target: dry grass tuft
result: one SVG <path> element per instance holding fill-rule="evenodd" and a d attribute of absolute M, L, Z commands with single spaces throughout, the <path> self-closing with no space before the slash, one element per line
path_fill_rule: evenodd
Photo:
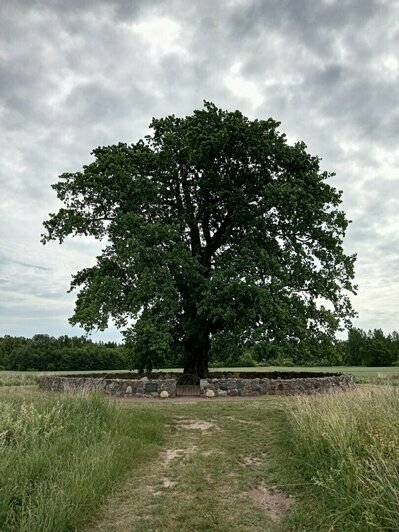
<path fill-rule="evenodd" d="M 291 456 L 305 483 L 310 485 L 309 491 L 313 504 L 317 503 L 315 520 L 323 516 L 325 530 L 335 530 L 336 525 L 341 530 L 399 530 L 399 471 L 397 465 L 399 461 L 399 388 L 386 386 L 359 389 L 349 393 L 297 398 L 288 414 L 289 425 L 287 433 Z"/>

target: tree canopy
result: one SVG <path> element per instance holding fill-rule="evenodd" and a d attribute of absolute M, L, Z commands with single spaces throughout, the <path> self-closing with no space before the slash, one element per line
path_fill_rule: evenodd
<path fill-rule="evenodd" d="M 63 241 L 67 235 L 90 235 L 105 242 L 94 266 L 81 270 L 72 277 L 71 290 L 78 290 L 75 311 L 70 321 L 87 329 L 106 329 L 111 318 L 123 330 L 127 342 L 133 345 L 137 369 L 144 370 L 159 367 L 167 360 L 184 366 L 186 373 L 207 376 L 209 361 L 253 345 L 275 346 L 286 350 L 319 348 L 332 339 L 337 329 L 348 324 L 354 313 L 348 295 L 356 289 L 352 283 L 355 257 L 344 253 L 343 242 L 348 221 L 340 208 L 342 194 L 326 182 L 333 174 L 320 171 L 320 159 L 307 153 L 304 142 L 289 145 L 276 120 L 249 120 L 238 111 L 230 112 L 219 109 L 207 101 L 203 108 L 184 118 L 172 116 L 151 120 L 152 134 L 132 145 L 123 143 L 94 149 L 94 161 L 78 172 L 63 174 L 53 187 L 64 206 L 45 221 L 44 243 L 51 240 Z"/>

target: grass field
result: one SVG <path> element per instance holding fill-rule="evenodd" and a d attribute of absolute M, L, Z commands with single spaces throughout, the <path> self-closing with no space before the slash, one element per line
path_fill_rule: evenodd
<path fill-rule="evenodd" d="M 253 372 L 266 372 L 281 371 L 298 372 L 302 371 L 309 372 L 335 372 L 348 373 L 352 374 L 358 383 L 382 383 L 385 381 L 393 381 L 393 383 L 399 380 L 399 367 L 367 367 L 357 366 L 351 367 L 347 366 L 313 367 L 302 367 L 261 366 L 253 368 L 251 367 L 217 368 L 212 371 Z M 8 386 L 35 384 L 37 381 L 37 377 L 44 373 L 47 374 L 67 374 L 104 373 L 103 369 L 102 371 L 70 371 L 34 372 L 0 371 L 0 386 Z M 169 372 L 181 372 L 182 368 L 172 368 L 168 369 L 161 369 L 160 371 Z M 116 373 L 127 370 L 112 370 L 108 373 Z"/>
<path fill-rule="evenodd" d="M 267 397 L 243 400 L 149 401 L 110 400 L 96 396 L 69 396 L 47 393 L 30 384 L 0 386 L 0 527 L 4 531 L 109 531 L 259 531 L 358 531 L 399 529 L 399 392 L 393 387 L 363 385 L 353 392 L 309 397 Z"/>

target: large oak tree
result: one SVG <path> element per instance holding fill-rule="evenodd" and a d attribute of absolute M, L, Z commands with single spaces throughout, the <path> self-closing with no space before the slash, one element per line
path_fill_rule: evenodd
<path fill-rule="evenodd" d="M 62 240 L 69 235 L 91 235 L 105 243 L 95 266 L 83 269 L 74 275 L 70 288 L 78 290 L 75 312 L 70 321 L 89 330 L 106 328 L 111 317 L 134 346 L 136 368 L 147 371 L 171 360 L 184 366 L 185 372 L 203 377 L 207 375 L 209 358 L 261 342 L 276 345 L 305 345 L 307 341 L 322 342 L 333 337 L 338 328 L 346 325 L 353 313 L 348 295 L 352 290 L 354 257 L 344 254 L 343 241 L 348 222 L 340 207 L 342 194 L 327 183 L 332 174 L 320 171 L 320 159 L 307 153 L 305 143 L 289 145 L 275 120 L 249 120 L 238 111 L 229 112 L 218 109 L 214 104 L 206 102 L 203 108 L 184 118 L 172 116 L 151 121 L 152 134 L 132 145 L 120 144 L 94 149 L 94 160 L 79 172 L 63 174 L 53 188 L 65 206 L 46 220 L 43 241 Z"/>

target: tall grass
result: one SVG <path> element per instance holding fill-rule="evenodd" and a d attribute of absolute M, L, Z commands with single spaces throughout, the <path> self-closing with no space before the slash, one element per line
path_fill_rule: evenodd
<path fill-rule="evenodd" d="M 161 440 L 162 423 L 160 415 L 155 411 L 126 409 L 110 403 L 98 396 L 76 397 L 55 396 L 25 400 L 0 400 L 0 530 L 25 532 L 74 530 L 90 519 L 114 482 L 120 480 L 142 462 L 154 455 Z"/>
<path fill-rule="evenodd" d="M 18 386 L 33 385 L 38 383 L 38 375 L 33 373 L 9 372 L 4 372 L 0 371 L 0 386 Z"/>
<path fill-rule="evenodd" d="M 302 510 L 293 517 L 300 529 L 364 531 L 369 530 L 399 530 L 399 389 L 391 387 L 375 387 L 348 393 L 298 398 L 288 414 L 288 444 L 293 466 L 306 488 L 305 505 L 298 505 Z"/>

